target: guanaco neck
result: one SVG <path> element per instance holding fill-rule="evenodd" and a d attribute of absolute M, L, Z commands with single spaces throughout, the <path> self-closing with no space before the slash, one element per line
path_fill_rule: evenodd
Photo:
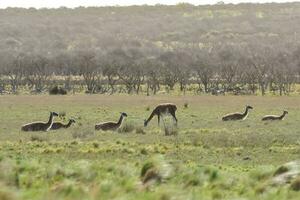
<path fill-rule="evenodd" d="M 69 128 L 73 122 L 71 121 L 73 120 L 69 120 L 68 124 L 62 126 L 65 128 Z"/>
<path fill-rule="evenodd" d="M 51 111 L 49 119 L 47 123 L 48 127 L 51 127 L 53 122 L 53 114 Z"/>
<path fill-rule="evenodd" d="M 244 113 L 243 114 L 244 117 L 247 116 L 248 112 L 249 112 L 249 108 L 247 106 L 246 109 Z"/>
<path fill-rule="evenodd" d="M 283 114 L 278 118 L 283 119 L 285 117 L 286 113 L 287 112 L 283 112 Z"/>
<path fill-rule="evenodd" d="M 149 121 L 153 120 L 152 119 L 155 115 L 159 115 L 159 113 L 154 110 L 149 117 L 145 122 L 146 127 L 149 122 Z"/>
<path fill-rule="evenodd" d="M 123 119 L 123 115 L 121 115 L 118 122 L 117 121 L 117 125 L 121 125 L 122 122 L 124 118 Z"/>

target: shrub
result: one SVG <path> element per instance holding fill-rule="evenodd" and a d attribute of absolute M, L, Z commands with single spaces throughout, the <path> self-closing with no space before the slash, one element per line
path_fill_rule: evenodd
<path fill-rule="evenodd" d="M 49 93 L 51 95 L 66 95 L 67 93 L 68 92 L 64 89 L 60 87 L 56 86 L 52 87 L 54 88 L 50 88 Z"/>
<path fill-rule="evenodd" d="M 135 129 L 134 125 L 131 123 L 126 123 L 122 125 L 118 130 L 119 133 L 129 133 L 134 131 Z"/>
<path fill-rule="evenodd" d="M 140 152 L 141 154 L 146 155 L 148 154 L 147 150 L 144 148 L 142 148 Z"/>
<path fill-rule="evenodd" d="M 137 127 L 135 130 L 136 134 L 146 134 L 146 133 L 142 127 Z"/>
<path fill-rule="evenodd" d="M 189 105 L 186 101 L 186 103 L 184 103 L 184 107 L 186 110 L 189 106 Z"/>
<path fill-rule="evenodd" d="M 290 186 L 292 190 L 296 191 L 300 191 L 300 177 L 297 177 L 291 184 Z"/>
<path fill-rule="evenodd" d="M 141 177 L 145 176 L 145 175 L 149 169 L 154 168 L 154 164 L 152 162 L 148 162 L 144 164 L 141 170 Z"/>
<path fill-rule="evenodd" d="M 65 118 L 66 117 L 66 113 L 67 112 L 63 111 L 58 113 L 60 118 Z"/>

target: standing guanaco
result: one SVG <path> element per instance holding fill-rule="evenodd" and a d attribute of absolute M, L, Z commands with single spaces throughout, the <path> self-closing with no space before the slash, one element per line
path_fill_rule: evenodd
<path fill-rule="evenodd" d="M 48 131 L 50 130 L 53 123 L 53 120 L 54 116 L 58 116 L 59 115 L 55 112 L 50 112 L 50 116 L 48 122 L 34 122 L 23 125 L 21 128 L 22 131 Z"/>
<path fill-rule="evenodd" d="M 245 120 L 247 117 L 249 113 L 249 110 L 254 108 L 251 106 L 246 106 L 246 109 L 244 113 L 231 113 L 224 116 L 222 118 L 223 121 L 236 120 Z"/>
<path fill-rule="evenodd" d="M 149 117 L 149 118 L 144 121 L 145 128 L 152 119 L 156 114 L 158 118 L 158 126 L 160 122 L 160 116 L 161 118 L 163 114 L 171 114 L 177 125 L 177 121 L 178 121 L 176 117 L 175 113 L 177 109 L 176 105 L 172 103 L 163 103 L 165 104 L 160 104 L 154 109 Z"/>

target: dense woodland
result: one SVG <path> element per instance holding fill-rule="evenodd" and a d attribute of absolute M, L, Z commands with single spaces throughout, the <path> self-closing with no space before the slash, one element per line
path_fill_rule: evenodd
<path fill-rule="evenodd" d="M 14 8 L 0 9 L 0 93 L 18 93 L 25 90 L 34 93 L 47 92 L 51 87 L 58 85 L 70 91 L 75 91 L 76 86 L 84 89 L 88 93 L 104 93 L 111 94 L 121 92 L 132 94 L 141 93 L 152 95 L 162 91 L 169 92 L 178 87 L 181 92 L 191 91 L 198 94 L 205 93 L 216 94 L 230 92 L 237 94 L 263 94 L 271 93 L 283 95 L 295 92 L 295 84 L 299 82 L 300 66 L 300 3 L 272 4 L 249 4 L 229 5 L 195 6 L 187 4 L 179 4 L 175 6 L 163 6 L 97 7 L 70 9 L 66 8 L 52 9 L 30 9 Z"/>

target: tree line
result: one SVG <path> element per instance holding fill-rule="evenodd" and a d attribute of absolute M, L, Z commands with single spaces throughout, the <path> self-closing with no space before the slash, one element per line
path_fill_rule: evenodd
<path fill-rule="evenodd" d="M 228 92 L 236 94 L 265 94 L 270 92 L 275 94 L 286 95 L 296 90 L 293 86 L 299 82 L 300 66 L 300 40 L 299 32 L 300 4 L 295 2 L 290 4 L 250 4 L 230 5 L 194 6 L 187 4 L 181 4 L 174 6 L 137 6 L 125 7 L 38 9 L 30 9 L 10 8 L 0 10 L 0 93 L 17 93 L 21 90 L 27 90 L 36 93 L 44 92 L 57 85 L 73 92 L 78 86 L 88 93 L 105 93 L 112 94 L 122 92 L 130 94 L 145 93 L 149 95 L 156 94 L 161 91 L 169 92 L 178 88 L 182 93 L 186 92 L 220 94 Z"/>
<path fill-rule="evenodd" d="M 192 90 L 196 93 L 205 93 L 232 92 L 236 94 L 255 94 L 259 91 L 263 95 L 268 91 L 282 95 L 291 93 L 293 84 L 299 83 L 299 62 L 289 62 L 299 55 L 300 48 L 294 52 L 284 51 L 282 46 L 277 48 L 259 45 L 239 47 L 227 45 L 213 48 L 179 49 L 163 52 L 157 57 L 148 57 L 136 49 L 116 49 L 103 55 L 99 55 L 92 51 L 81 51 L 71 54 L 48 57 L 41 55 L 32 55 L 20 54 L 9 59 L 1 70 L 1 91 L 8 89 L 13 93 L 17 93 L 20 88 L 26 88 L 37 93 L 45 91 L 55 85 L 60 85 L 68 90 L 77 85 L 82 85 L 88 93 L 110 93 L 125 92 L 129 94 L 140 93 L 155 94 L 162 89 L 168 91 L 173 90 L 177 84 L 181 92 Z"/>

